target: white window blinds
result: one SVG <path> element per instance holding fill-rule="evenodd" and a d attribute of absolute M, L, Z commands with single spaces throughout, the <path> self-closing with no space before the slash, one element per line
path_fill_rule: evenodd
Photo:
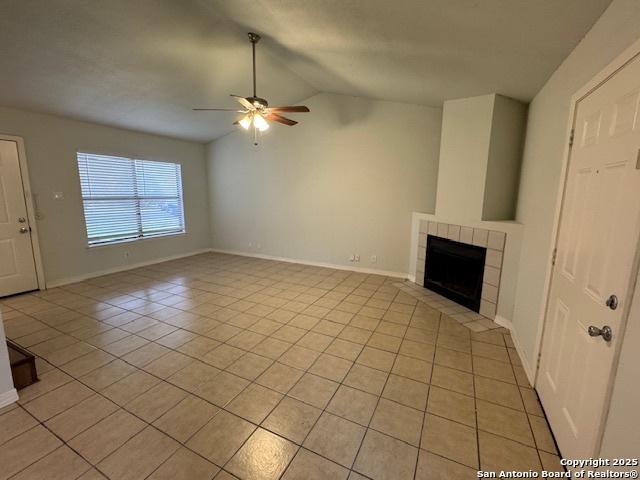
<path fill-rule="evenodd" d="M 92 245 L 185 232 L 184 223 L 181 175 L 181 168 L 179 164 L 134 159 L 78 152 L 77 156 L 88 241 Z"/>

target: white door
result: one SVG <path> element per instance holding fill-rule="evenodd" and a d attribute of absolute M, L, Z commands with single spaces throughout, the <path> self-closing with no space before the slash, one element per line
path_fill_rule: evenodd
<path fill-rule="evenodd" d="M 574 142 L 569 161 L 566 189 L 560 223 L 556 260 L 553 273 L 541 354 L 540 372 L 536 385 L 562 455 L 566 458 L 597 457 L 615 355 L 621 341 L 622 332 L 632 293 L 631 286 L 640 232 L 640 59 L 636 58 L 577 104 Z M 602 330 L 606 326 L 612 330 L 612 339 L 608 342 L 602 335 L 589 336 L 590 325 Z M 609 301 L 611 295 L 617 296 L 617 307 Z"/>
<path fill-rule="evenodd" d="M 33 249 L 31 238 L 16 142 L 4 140 L 0 140 L 0 297 L 31 290 L 38 288 Z"/>

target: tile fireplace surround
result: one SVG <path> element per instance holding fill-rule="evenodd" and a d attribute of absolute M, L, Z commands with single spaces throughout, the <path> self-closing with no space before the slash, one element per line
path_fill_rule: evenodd
<path fill-rule="evenodd" d="M 504 326 L 508 321 L 501 315 L 499 305 L 503 306 L 502 310 L 508 310 L 509 299 L 502 300 L 502 287 L 505 283 L 503 272 L 505 265 L 505 252 L 512 241 L 519 245 L 519 235 L 513 235 L 506 231 L 512 228 L 514 224 L 505 221 L 506 228 L 502 228 L 502 222 L 479 222 L 481 225 L 463 225 L 455 223 L 447 223 L 435 220 L 426 215 L 419 215 L 426 218 L 414 218 L 414 233 L 412 255 L 415 263 L 412 262 L 412 280 L 404 283 L 403 290 L 445 313 L 474 331 L 480 331 Z M 479 313 L 473 311 L 423 287 L 428 235 L 486 248 L 486 255 Z"/>

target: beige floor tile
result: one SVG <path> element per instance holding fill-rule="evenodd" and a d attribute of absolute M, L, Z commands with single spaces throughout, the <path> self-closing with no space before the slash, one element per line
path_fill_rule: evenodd
<path fill-rule="evenodd" d="M 222 408 L 248 386 L 250 382 L 242 378 L 227 372 L 223 371 L 203 385 L 201 389 L 197 392 L 199 396 L 212 403 Z"/>
<path fill-rule="evenodd" d="M 198 361 L 194 361 L 168 378 L 167 381 L 192 393 L 201 393 L 205 385 L 216 377 L 220 373 L 220 369 L 217 368 Z"/>
<path fill-rule="evenodd" d="M 347 469 L 316 454 L 308 450 L 301 448 L 287 469 L 282 479 L 287 480 L 345 480 L 350 472 Z"/>
<path fill-rule="evenodd" d="M 114 383 L 99 392 L 120 406 L 124 405 L 150 389 L 161 381 L 157 378 L 143 371 L 137 370 L 131 374 Z"/>
<path fill-rule="evenodd" d="M 56 350 L 50 353 L 41 355 L 47 359 L 47 361 L 56 366 L 60 366 L 89 353 L 95 350 L 95 347 L 83 342 L 78 342 L 59 350 Z M 32 351 L 36 349 L 33 347 Z"/>
<path fill-rule="evenodd" d="M 368 425 L 374 412 L 378 402 L 378 397 L 374 395 L 343 385 L 341 385 L 330 402 L 326 409 L 330 412 L 338 416 L 343 417 L 364 426 Z"/>
<path fill-rule="evenodd" d="M 421 448 L 423 449 L 474 468 L 478 468 L 477 434 L 475 429 L 443 418 L 427 414 L 425 420 L 425 424 L 422 433 Z"/>
<path fill-rule="evenodd" d="M 344 384 L 376 395 L 381 395 L 388 376 L 388 373 L 361 365 L 355 364 L 351 369 L 349 373 L 343 382 Z"/>
<path fill-rule="evenodd" d="M 307 370 L 315 361 L 319 357 L 319 352 L 306 348 L 295 345 L 280 357 L 278 361 L 283 364 L 303 370 Z"/>
<path fill-rule="evenodd" d="M 222 324 L 206 332 L 207 337 L 210 337 L 211 341 L 215 346 L 215 342 L 224 342 L 230 339 L 239 334 L 242 330 L 239 328 L 232 325 Z M 196 353 L 192 350 L 193 345 L 189 346 L 190 345 L 185 344 L 178 349 L 184 349 L 185 353 L 194 354 Z"/>
<path fill-rule="evenodd" d="M 474 390 L 473 375 L 463 371 L 450 368 L 439 365 L 435 365 L 433 371 L 431 379 L 431 384 L 446 389 L 451 390 L 471 396 L 474 396 Z"/>
<path fill-rule="evenodd" d="M 544 470 L 552 472 L 565 472 L 565 468 L 560 464 L 561 458 L 557 455 L 551 454 L 544 451 L 538 451 Z"/>
<path fill-rule="evenodd" d="M 413 480 L 417 459 L 418 449 L 396 439 L 372 430 L 368 430 L 356 459 L 353 469 L 371 478 L 378 480 Z"/>
<path fill-rule="evenodd" d="M 243 331 L 226 342 L 230 345 L 247 351 L 252 349 L 267 337 L 261 334 L 249 331 Z"/>
<path fill-rule="evenodd" d="M 477 470 L 470 468 L 425 451 L 420 450 L 415 480 L 469 480 L 477 478 Z"/>
<path fill-rule="evenodd" d="M 524 407 L 527 413 L 539 416 L 544 416 L 544 413 L 535 390 L 529 388 L 523 387 L 519 387 L 524 405 Z"/>
<path fill-rule="evenodd" d="M 62 442 L 41 425 L 39 425 L 15 437 L 2 445 L 0 449 L 0 479 L 4 480 L 19 472 L 33 463 L 44 457 L 62 445 Z"/>
<path fill-rule="evenodd" d="M 307 332 L 307 330 L 290 325 L 285 325 L 275 332 L 271 337 L 290 343 L 294 343 L 301 339 Z"/>
<path fill-rule="evenodd" d="M 21 390 L 18 403 L 24 404 L 73 380 L 70 376 L 58 369 L 55 368 L 45 373 L 39 375 L 39 381 Z"/>
<path fill-rule="evenodd" d="M 363 365 L 387 372 L 391 371 L 397 354 L 389 352 L 366 346 L 365 346 L 356 361 L 357 364 Z"/>
<path fill-rule="evenodd" d="M 509 408 L 487 402 L 483 400 L 476 400 L 477 410 L 478 429 L 500 435 L 530 446 L 535 447 L 535 444 L 527 416 L 524 412 L 517 411 Z"/>
<path fill-rule="evenodd" d="M 476 376 L 474 378 L 476 397 L 480 399 L 484 400 L 514 409 L 520 410 L 524 410 L 524 406 L 522 400 L 519 388 L 515 385 L 486 377 Z"/>
<path fill-rule="evenodd" d="M 102 349 L 115 356 L 121 357 L 132 351 L 136 350 L 149 343 L 147 339 L 134 335 L 130 335 L 107 345 L 101 346 Z"/>
<path fill-rule="evenodd" d="M 28 467 L 12 478 L 16 480 L 61 480 L 76 479 L 91 468 L 91 465 L 65 445 L 64 445 Z"/>
<path fill-rule="evenodd" d="M 156 340 L 156 343 L 158 343 L 169 348 L 175 349 L 194 339 L 197 335 L 184 329 L 179 329 L 175 331 Z"/>
<path fill-rule="evenodd" d="M 186 448 L 183 447 L 178 450 L 149 476 L 147 480 L 210 480 L 221 470 L 217 466 L 199 456 Z"/>
<path fill-rule="evenodd" d="M 498 346 L 488 343 L 472 341 L 472 352 L 474 356 L 486 357 L 494 360 L 501 361 L 506 363 L 510 363 L 510 359 L 507 350 L 505 346 Z"/>
<path fill-rule="evenodd" d="M 136 368 L 119 359 L 117 359 L 110 363 L 80 377 L 79 381 L 91 388 L 99 391 L 120 380 L 136 371 Z"/>
<path fill-rule="evenodd" d="M 314 331 L 310 331 L 303 336 L 296 344 L 297 346 L 305 348 L 319 352 L 323 352 L 331 343 L 335 337 Z"/>
<path fill-rule="evenodd" d="M 242 419 L 232 414 L 222 410 L 187 442 L 187 446 L 210 461 L 218 465 L 223 465 L 231 459 L 235 453 L 253 432 L 257 428 L 253 424 Z"/>
<path fill-rule="evenodd" d="M 89 428 L 118 410 L 118 406 L 101 395 L 94 394 L 76 405 L 52 418 L 45 423 L 46 427 L 48 428 L 63 440 L 67 441 Z"/>
<path fill-rule="evenodd" d="M 526 471 L 530 469 L 538 471 L 541 467 L 537 451 L 535 449 L 514 441 L 479 430 L 479 448 L 481 469 L 489 471 L 512 470 Z"/>
<path fill-rule="evenodd" d="M 558 454 L 553 436 L 546 419 L 542 417 L 532 415 L 528 415 L 529 420 L 534 436 L 537 449 L 545 451 L 552 454 Z"/>
<path fill-rule="evenodd" d="M 320 409 L 288 397 L 285 397 L 266 419 L 262 424 L 262 426 L 298 444 L 301 444 L 322 413 Z"/>
<path fill-rule="evenodd" d="M 392 373 L 418 381 L 423 382 L 429 382 L 432 370 L 432 363 L 402 355 L 398 355 L 394 364 L 392 371 Z"/>
<path fill-rule="evenodd" d="M 355 361 L 355 360 L 363 349 L 363 345 L 338 338 L 336 338 L 327 348 L 325 351 L 325 354 L 329 354 L 345 359 L 349 361 Z"/>
<path fill-rule="evenodd" d="M 105 480 L 106 476 L 105 478 L 97 469 L 93 468 L 92 468 L 76 479 L 79 480 Z"/>
<path fill-rule="evenodd" d="M 302 445 L 312 451 L 348 468 L 352 465 L 357 453 L 365 433 L 365 428 L 354 423 L 326 412 L 322 414 Z"/>
<path fill-rule="evenodd" d="M 399 351 L 400 354 L 411 357 L 430 362 L 434 361 L 434 356 L 435 348 L 432 344 L 428 344 L 404 339 Z"/>
<path fill-rule="evenodd" d="M 434 363 L 440 365 L 451 368 L 468 372 L 473 372 L 472 368 L 471 355 L 447 348 L 445 348 L 438 346 L 435 353 Z"/>
<path fill-rule="evenodd" d="M 406 406 L 423 411 L 426 409 L 427 397 L 429 389 L 429 385 L 407 378 L 391 374 L 388 379 L 383 392 L 382 396 Z"/>
<path fill-rule="evenodd" d="M 255 382 L 284 394 L 285 394 L 293 387 L 303 374 L 303 372 L 292 367 L 280 363 L 276 363 L 268 368 Z"/>
<path fill-rule="evenodd" d="M 151 342 L 123 356 L 122 359 L 128 363 L 140 368 L 145 366 L 157 359 L 170 352 L 168 348 L 158 344 Z"/>
<path fill-rule="evenodd" d="M 337 389 L 339 384 L 330 380 L 309 373 L 305 373 L 292 389 L 288 393 L 288 395 L 318 408 L 324 409 Z"/>
<path fill-rule="evenodd" d="M 176 351 L 171 351 L 168 353 L 144 366 L 145 371 L 157 377 L 165 379 L 169 377 L 194 361 L 191 357 Z"/>
<path fill-rule="evenodd" d="M 284 341 L 269 337 L 264 340 L 253 349 L 252 348 L 253 353 L 269 358 L 275 361 L 291 347 L 290 343 Z"/>
<path fill-rule="evenodd" d="M 394 353 L 398 353 L 402 339 L 398 337 L 385 334 L 379 332 L 380 326 L 379 324 L 378 330 L 372 334 L 367 343 L 367 346 L 390 352 Z M 381 322 L 381 325 L 386 323 L 388 322 Z"/>
<path fill-rule="evenodd" d="M 195 433 L 212 419 L 219 410 L 219 408 L 203 400 L 189 394 L 175 406 L 158 418 L 153 425 L 180 442 L 184 443 Z"/>
<path fill-rule="evenodd" d="M 246 379 L 252 381 L 265 371 L 270 366 L 273 364 L 273 360 L 267 358 L 262 356 L 251 353 L 247 353 L 227 368 L 227 371 Z"/>
<path fill-rule="evenodd" d="M 77 381 L 72 381 L 23 405 L 26 410 L 40 421 L 45 421 L 75 405 L 93 394 L 92 390 Z"/>
<path fill-rule="evenodd" d="M 474 399 L 459 393 L 432 386 L 429 393 L 427 412 L 474 427 L 476 426 L 475 404 Z"/>
<path fill-rule="evenodd" d="M 383 398 L 379 401 L 369 427 L 386 434 L 415 446 L 419 446 L 422 427 L 423 416 L 423 412 Z"/>
<path fill-rule="evenodd" d="M 240 478 L 248 478 L 258 480 L 278 480 L 299 448 L 295 444 L 264 429 L 258 428 L 234 456 L 225 467 L 229 471 Z"/>
<path fill-rule="evenodd" d="M 38 424 L 37 420 L 23 409 L 19 407 L 17 407 L 0 414 L 0 445 L 32 428 Z"/>
<path fill-rule="evenodd" d="M 115 357 L 107 353 L 100 350 L 97 350 L 80 357 L 59 367 L 64 371 L 75 378 L 78 378 L 115 360 Z"/>
<path fill-rule="evenodd" d="M 149 423 L 153 422 L 162 415 L 175 406 L 186 397 L 188 393 L 167 382 L 161 382 L 150 389 L 130 402 L 124 405 L 124 408 L 136 416 Z"/>
<path fill-rule="evenodd" d="M 360 328 L 351 324 L 344 329 L 338 336 L 338 338 L 355 343 L 364 345 L 368 340 L 372 334 L 372 329 L 368 329 Z M 367 319 L 367 322 L 371 322 L 376 325 L 373 328 L 377 327 L 378 322 Z"/>
<path fill-rule="evenodd" d="M 353 364 L 352 362 L 332 355 L 325 354 L 321 354 L 309 370 L 309 372 L 333 381 L 340 382 L 344 379 Z"/>
<path fill-rule="evenodd" d="M 96 464 L 121 446 L 145 427 L 145 423 L 135 417 L 124 410 L 120 409 L 83 432 L 68 442 L 70 447 L 76 451 L 91 463 Z"/>
<path fill-rule="evenodd" d="M 228 405 L 224 408 L 229 411 L 239 416 L 256 424 L 260 424 L 276 406 L 284 396 L 274 391 L 257 384 L 252 384 L 241 393 Z"/>
<path fill-rule="evenodd" d="M 98 464 L 97 467 L 112 480 L 135 480 L 146 477 L 150 474 L 174 453 L 180 446 L 177 442 L 153 427 L 149 426 L 143 430 Z"/>
<path fill-rule="evenodd" d="M 484 332 L 474 332 L 470 335 L 473 341 L 482 342 L 503 347 L 505 346 L 505 341 L 502 334 L 495 331 L 488 331 Z"/>
<path fill-rule="evenodd" d="M 474 374 L 510 383 L 516 383 L 513 368 L 510 363 L 506 363 L 482 357 L 474 356 L 473 359 L 473 368 Z"/>

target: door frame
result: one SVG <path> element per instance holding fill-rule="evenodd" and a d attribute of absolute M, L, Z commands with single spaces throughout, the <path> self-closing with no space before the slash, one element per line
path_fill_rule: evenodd
<path fill-rule="evenodd" d="M 42 291 L 46 289 L 45 277 L 39 241 L 37 221 L 37 211 L 34 204 L 33 194 L 30 185 L 30 181 L 24 140 L 22 137 L 0 133 L 0 140 L 16 142 L 20 172 L 29 225 L 31 229 L 31 239 L 38 289 Z"/>
<path fill-rule="evenodd" d="M 571 97 L 570 112 L 566 134 L 566 141 L 563 153 L 559 187 L 553 217 L 552 241 L 548 254 L 548 267 L 545 273 L 544 292 L 541 307 L 541 320 L 537 335 L 535 355 L 536 361 L 533 376 L 534 386 L 538 383 L 542 346 L 548 319 L 549 301 L 554 268 L 552 264 L 558 244 L 560 223 L 563 209 L 567 184 L 569 163 L 572 151 L 572 130 L 574 132 L 578 103 L 602 85 L 628 64 L 640 56 L 640 39 L 627 48 L 591 79 Z M 629 300 L 626 304 L 619 331 L 616 335 L 619 339 L 616 344 L 604 402 L 601 423 L 598 430 L 596 448 L 596 452 L 600 451 L 607 420 L 623 340 L 633 303 L 640 301 L 640 283 L 636 283 L 640 267 L 640 241 L 636 250 L 629 287 Z"/>

